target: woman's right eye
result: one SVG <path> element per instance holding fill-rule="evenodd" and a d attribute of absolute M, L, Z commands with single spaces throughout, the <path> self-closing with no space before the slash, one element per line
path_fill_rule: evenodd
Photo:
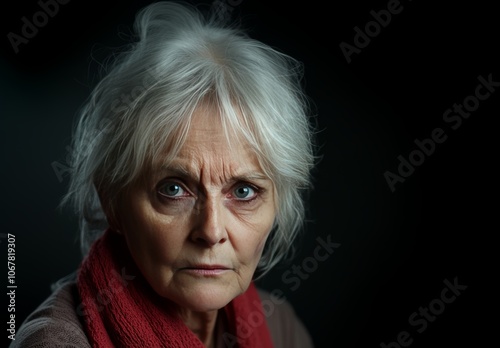
<path fill-rule="evenodd" d="M 181 185 L 175 182 L 167 182 L 163 184 L 158 188 L 158 192 L 162 195 L 169 198 L 177 198 L 181 197 L 186 196 L 188 195 L 186 191 Z"/>

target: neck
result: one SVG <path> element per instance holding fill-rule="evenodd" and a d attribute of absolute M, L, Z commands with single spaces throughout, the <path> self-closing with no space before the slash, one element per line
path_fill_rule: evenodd
<path fill-rule="evenodd" d="M 218 315 L 218 311 L 216 310 L 211 311 L 207 312 L 196 312 L 188 310 L 180 310 L 180 316 L 183 321 L 186 325 L 200 340 L 206 347 L 215 347 L 215 334 Z"/>

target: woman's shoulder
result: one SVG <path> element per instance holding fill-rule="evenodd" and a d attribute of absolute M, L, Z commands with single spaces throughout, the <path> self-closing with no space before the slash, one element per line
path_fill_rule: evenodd
<path fill-rule="evenodd" d="M 69 346 L 91 348 L 83 328 L 82 317 L 78 317 L 77 310 L 79 299 L 78 290 L 74 281 L 68 281 L 60 286 L 32 313 L 28 316 L 19 329 L 9 348 L 41 348 L 59 346 Z M 285 347 L 290 348 L 298 347 L 303 348 L 313 347 L 313 342 L 306 328 L 295 312 L 290 303 L 284 299 L 282 295 L 274 291 L 270 292 L 260 289 L 258 291 L 266 319 L 275 348 Z"/>
<path fill-rule="evenodd" d="M 20 327 L 10 348 L 41 348 L 59 346 L 84 347 L 82 348 L 91 347 L 85 334 L 81 318 L 77 314 L 76 309 L 79 301 L 78 290 L 74 281 L 68 281 L 59 286 L 38 308 L 27 317 Z"/>
<path fill-rule="evenodd" d="M 303 348 L 309 348 L 313 347 L 313 342 L 305 326 L 295 312 L 292 306 L 283 296 L 282 291 L 273 291 L 269 292 L 258 288 L 258 292 L 261 299 L 263 310 L 271 335 L 275 348 L 285 347 L 290 348 L 298 347 Z"/>

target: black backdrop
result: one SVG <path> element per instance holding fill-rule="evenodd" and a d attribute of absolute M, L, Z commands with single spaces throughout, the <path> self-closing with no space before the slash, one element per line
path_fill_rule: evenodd
<path fill-rule="evenodd" d="M 311 195 L 309 221 L 295 260 L 274 271 L 259 283 L 264 288 L 283 291 L 309 329 L 317 347 L 381 347 L 400 338 L 402 347 L 480 346 L 497 341 L 492 316 L 498 313 L 494 266 L 497 203 L 495 190 L 497 179 L 495 142 L 500 90 L 493 81 L 488 98 L 474 99 L 480 77 L 500 82 L 498 13 L 488 1 L 463 2 L 397 1 L 271 2 L 220 0 L 221 14 L 239 17 L 251 35 L 304 62 L 306 91 L 315 102 L 321 160 L 315 172 L 315 189 Z M 125 43 L 135 12 L 149 1 L 69 1 L 15 52 L 7 33 L 21 34 L 23 15 L 30 19 L 40 8 L 37 0 L 3 4 L 1 11 L 2 39 L 0 63 L 0 92 L 2 171 L 2 212 L 0 236 L 2 264 L 7 265 L 7 233 L 16 235 L 16 327 L 50 293 L 49 284 L 74 270 L 81 259 L 76 241 L 76 220 L 67 211 L 57 211 L 58 203 L 67 186 L 66 157 L 75 113 L 96 81 L 100 63 L 110 49 Z M 432 137 L 438 127 L 444 132 L 429 155 L 418 156 L 416 141 Z M 328 258 L 320 260 L 314 257 L 320 239 L 340 244 Z M 355 45 L 356 27 L 370 31 L 372 38 L 357 38 L 359 48 L 347 58 L 339 45 Z M 448 109 L 465 102 L 471 111 L 463 110 L 464 117 L 442 118 Z M 398 171 L 399 162 L 410 159 L 416 162 L 413 173 L 406 168 L 405 179 Z M 402 177 L 392 192 L 384 175 L 387 171 Z M 457 297 L 450 291 L 441 296 L 447 282 L 460 284 Z M 386 25 L 378 30 L 371 10 L 381 15 Z M 8 304 L 1 311 L 4 328 L 9 317 Z M 379 12 L 389 7 L 393 12 L 390 22 Z M 7 284 L 7 267 L 3 267 L 3 284 Z M 431 307 L 426 318 L 419 309 Z M 478 90 L 484 96 L 488 91 L 484 86 Z"/>

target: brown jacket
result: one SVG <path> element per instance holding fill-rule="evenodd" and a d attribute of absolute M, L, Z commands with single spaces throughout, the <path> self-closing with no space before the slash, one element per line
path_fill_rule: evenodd
<path fill-rule="evenodd" d="M 67 282 L 59 288 L 48 298 L 30 315 L 26 319 L 16 333 L 15 340 L 11 342 L 10 348 L 41 348 L 64 347 L 92 348 L 85 334 L 83 323 L 83 317 L 77 315 L 76 309 L 79 303 L 79 296 L 75 282 Z M 290 304 L 285 301 L 278 301 L 267 292 L 259 291 L 270 332 L 276 348 L 306 348 L 313 347 L 312 341 L 305 327 L 296 315 Z M 222 340 L 218 340 L 217 348 L 230 347 Z"/>

